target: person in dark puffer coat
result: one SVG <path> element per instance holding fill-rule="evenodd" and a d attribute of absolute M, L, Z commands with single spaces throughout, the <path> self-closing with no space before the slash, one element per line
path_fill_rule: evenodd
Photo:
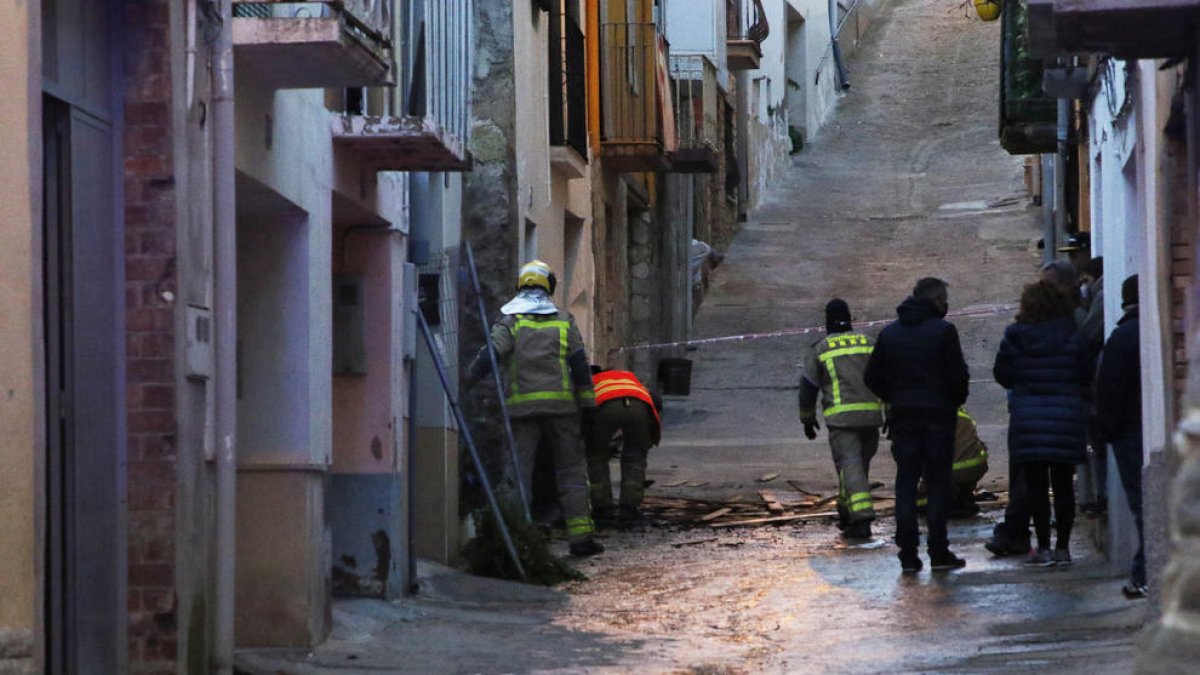
<path fill-rule="evenodd" d="M 1074 478 L 1075 466 L 1086 458 L 1086 433 L 1087 409 L 1082 390 L 1089 380 L 1089 355 L 1073 319 L 1074 302 L 1065 288 L 1046 281 L 1040 281 L 1025 288 L 1016 323 L 1008 327 L 995 361 L 994 374 L 998 383 L 1010 390 L 1009 450 L 1013 464 L 1020 466 L 1026 481 L 1027 494 L 1023 506 L 1033 518 L 1037 539 L 1037 548 L 1030 552 L 1025 564 L 1033 566 L 1070 565 L 1069 541 L 1075 515 Z M 1050 516 L 1049 489 L 1054 489 L 1057 539 L 1054 551 L 1050 551 Z"/>

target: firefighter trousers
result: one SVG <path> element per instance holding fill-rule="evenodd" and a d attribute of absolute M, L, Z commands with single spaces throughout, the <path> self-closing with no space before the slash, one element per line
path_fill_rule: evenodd
<path fill-rule="evenodd" d="M 590 539 L 594 529 L 590 514 L 586 465 L 580 430 L 581 419 L 579 414 L 562 415 L 539 415 L 512 418 L 511 422 L 518 452 L 521 474 L 528 495 L 532 495 L 533 468 L 540 440 L 544 440 L 551 449 L 555 470 L 558 498 L 564 513 L 569 540 L 573 543 Z M 515 495 L 515 480 L 505 480 L 505 489 Z"/>
<path fill-rule="evenodd" d="M 829 427 L 829 440 L 839 483 L 838 502 L 838 511 L 846 524 L 875 520 L 876 516 L 870 495 L 869 466 L 878 449 L 879 443 L 879 429 L 874 426 L 864 427 Z"/>
<path fill-rule="evenodd" d="M 591 484 L 591 501 L 596 510 L 611 510 L 613 506 L 612 485 L 610 471 L 609 443 L 618 431 L 622 432 L 623 446 L 621 453 L 621 478 L 619 502 L 622 507 L 639 507 L 643 499 L 648 451 L 652 442 L 652 432 L 655 421 L 653 411 L 642 401 L 626 397 L 606 402 L 597 409 L 587 441 L 588 461 L 588 471 Z"/>

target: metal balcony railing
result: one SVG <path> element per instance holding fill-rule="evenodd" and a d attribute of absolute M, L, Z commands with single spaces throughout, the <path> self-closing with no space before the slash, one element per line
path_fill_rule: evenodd
<path fill-rule="evenodd" d="M 257 74 L 258 84 L 278 89 L 339 88 L 392 85 L 394 72 L 391 50 L 394 0 L 315 0 L 307 2 L 287 2 L 280 0 L 233 0 L 233 34 L 237 65 Z"/>
<path fill-rule="evenodd" d="M 344 18 L 348 28 L 364 40 L 384 46 L 390 44 L 390 30 L 393 0 L 314 0 L 306 2 L 298 2 L 283 0 L 232 0 L 235 18 L 293 19 Z"/>
<path fill-rule="evenodd" d="M 709 59 L 702 55 L 670 55 L 670 71 L 673 82 L 673 107 L 678 146 L 672 154 L 673 169 L 680 172 L 714 172 L 718 169 L 717 150 L 719 141 L 717 69 Z"/>
<path fill-rule="evenodd" d="M 550 113 L 549 126 L 550 142 L 552 146 L 566 146 L 574 149 L 585 161 L 588 156 L 586 48 L 584 33 L 572 18 L 560 12 L 554 12 L 551 16 L 549 48 L 549 93 Z"/>
<path fill-rule="evenodd" d="M 446 132 L 465 143 L 468 137 L 469 124 L 471 29 L 471 0 L 408 0 L 406 77 L 401 116 L 431 119 Z"/>
<path fill-rule="evenodd" d="M 601 142 L 634 145 L 645 145 L 661 151 L 662 142 L 656 74 L 661 37 L 656 23 L 616 23 L 601 25 Z"/>
<path fill-rule="evenodd" d="M 761 0 L 727 0 L 727 40 L 732 41 L 749 41 L 760 44 L 768 37 L 770 30 Z"/>

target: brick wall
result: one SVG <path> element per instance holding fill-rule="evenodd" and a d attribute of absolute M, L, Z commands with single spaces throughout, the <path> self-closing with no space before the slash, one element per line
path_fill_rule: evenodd
<path fill-rule="evenodd" d="M 175 587 L 176 409 L 175 349 L 176 233 L 175 190 L 173 170 L 168 0 L 126 0 L 125 85 L 125 228 L 127 329 L 128 483 L 129 649 L 131 673 L 173 673 L 176 669 L 177 624 Z"/>

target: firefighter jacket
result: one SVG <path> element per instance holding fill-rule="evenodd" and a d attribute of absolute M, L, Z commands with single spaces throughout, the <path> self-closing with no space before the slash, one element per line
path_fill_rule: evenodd
<path fill-rule="evenodd" d="M 973 487 L 988 471 L 987 448 L 978 435 L 975 420 L 961 407 L 958 412 L 956 431 L 954 460 L 952 470 L 952 484 L 956 486 L 969 485 Z"/>
<path fill-rule="evenodd" d="M 881 425 L 883 405 L 879 399 L 864 383 L 863 376 L 873 348 L 870 338 L 858 332 L 832 333 L 816 344 L 806 360 L 800 390 L 800 416 L 803 421 L 815 421 L 817 391 L 821 394 L 826 425 L 830 427 L 868 427 Z"/>
<path fill-rule="evenodd" d="M 601 406 L 608 402 L 624 398 L 636 399 L 646 404 L 653 416 L 652 431 L 652 445 L 657 445 L 661 439 L 661 421 L 660 412 L 654 398 L 647 388 L 640 382 L 634 373 L 626 371 L 610 370 L 595 374 L 592 378 L 595 391 L 596 405 Z"/>
<path fill-rule="evenodd" d="M 543 415 L 573 414 L 596 405 L 587 358 L 581 336 L 573 317 L 568 312 L 560 311 L 554 314 L 519 314 L 503 316 L 492 328 L 492 338 L 502 367 L 507 373 L 506 398 L 511 416 L 515 418 Z"/>

